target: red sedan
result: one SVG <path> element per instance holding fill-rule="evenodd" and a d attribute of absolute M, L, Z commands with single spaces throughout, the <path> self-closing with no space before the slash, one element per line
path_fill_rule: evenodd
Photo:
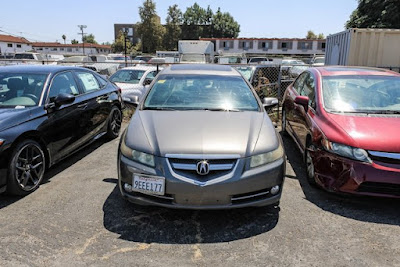
<path fill-rule="evenodd" d="M 400 197 L 400 74 L 382 69 L 355 67 L 324 67 L 320 68 L 312 68 L 302 73 L 290 87 L 285 91 L 282 115 L 282 131 L 290 135 L 303 153 L 307 171 L 307 178 L 310 183 L 316 183 L 325 189 L 331 191 L 364 195 L 394 197 Z"/>

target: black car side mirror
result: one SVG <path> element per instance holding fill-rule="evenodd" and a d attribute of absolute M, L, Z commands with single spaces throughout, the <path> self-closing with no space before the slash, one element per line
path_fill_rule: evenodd
<path fill-rule="evenodd" d="M 75 98 L 75 96 L 71 94 L 64 93 L 60 93 L 60 94 L 56 96 L 54 100 L 54 104 L 59 107 L 60 106 L 70 104 L 74 102 Z"/>

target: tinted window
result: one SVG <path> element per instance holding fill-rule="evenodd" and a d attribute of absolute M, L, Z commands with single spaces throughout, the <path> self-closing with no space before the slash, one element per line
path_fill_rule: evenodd
<path fill-rule="evenodd" d="M 150 79 L 153 80 L 157 74 L 157 72 L 156 71 L 152 71 L 148 73 L 146 77 L 146 79 Z"/>
<path fill-rule="evenodd" d="M 301 90 L 305 79 L 308 74 L 309 73 L 305 72 L 303 73 L 298 77 L 293 86 L 294 89 L 298 92 L 302 91 Z"/>
<path fill-rule="evenodd" d="M 309 105 L 315 108 L 315 82 L 314 78 L 312 74 L 308 73 L 308 74 L 304 82 L 303 88 L 301 89 L 300 94 L 300 95 L 309 97 Z"/>
<path fill-rule="evenodd" d="M 71 72 L 64 72 L 54 77 L 51 85 L 49 95 L 49 99 L 51 99 L 55 97 L 61 93 L 71 94 L 74 95 L 78 95 L 79 93 L 77 85 Z"/>
<path fill-rule="evenodd" d="M 84 92 L 86 93 L 95 91 L 100 89 L 99 83 L 98 82 L 94 75 L 92 73 L 84 72 L 76 72 L 77 75 L 83 87 Z"/>
<path fill-rule="evenodd" d="M 97 76 L 98 80 L 99 83 L 101 88 L 104 88 L 107 84 L 108 82 L 104 79 L 101 77 Z"/>
<path fill-rule="evenodd" d="M 0 107 L 13 107 L 18 106 L 22 107 L 27 106 L 34 106 L 38 104 L 40 99 L 47 76 L 46 74 L 36 74 L 16 73 L 14 74 L 10 73 L 5 74 L 0 74 Z"/>
<path fill-rule="evenodd" d="M 242 77 L 232 76 L 200 75 L 163 75 L 159 77 L 146 98 L 144 108 L 168 108 L 186 110 L 218 109 L 227 110 L 241 110 L 258 111 L 259 107 L 256 99 L 252 91 Z"/>

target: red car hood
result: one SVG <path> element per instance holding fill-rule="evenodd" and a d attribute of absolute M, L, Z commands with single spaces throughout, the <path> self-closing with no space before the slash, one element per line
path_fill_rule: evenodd
<path fill-rule="evenodd" d="M 348 145 L 365 149 L 370 150 L 388 152 L 400 152 L 400 117 L 398 116 L 387 115 L 387 117 L 367 116 L 353 116 L 334 114 L 327 114 L 330 120 L 335 122 L 339 128 L 340 128 L 353 140 L 353 144 L 347 144 L 347 142 L 342 142 Z M 335 138 L 339 136 L 335 134 Z M 335 140 L 339 142 L 341 140 Z M 348 138 L 345 139 L 349 141 Z"/>

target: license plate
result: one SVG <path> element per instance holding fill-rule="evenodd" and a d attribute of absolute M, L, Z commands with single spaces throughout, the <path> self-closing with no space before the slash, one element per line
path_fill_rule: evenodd
<path fill-rule="evenodd" d="M 133 177 L 133 183 L 132 190 L 138 192 L 149 194 L 164 195 L 165 191 L 165 178 L 163 177 L 155 177 L 139 175 L 135 174 Z"/>

